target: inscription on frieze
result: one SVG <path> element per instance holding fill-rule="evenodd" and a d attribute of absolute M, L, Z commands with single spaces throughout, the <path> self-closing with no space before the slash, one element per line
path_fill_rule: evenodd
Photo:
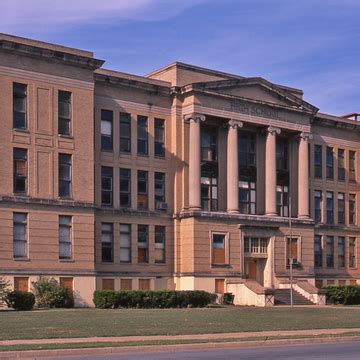
<path fill-rule="evenodd" d="M 251 104 L 238 100 L 232 100 L 231 103 L 231 111 L 236 112 L 237 112 L 249 115 L 254 116 L 266 118 L 278 120 L 283 120 L 283 119 L 279 111 L 275 109 L 272 109 L 268 107 L 257 104 Z"/>

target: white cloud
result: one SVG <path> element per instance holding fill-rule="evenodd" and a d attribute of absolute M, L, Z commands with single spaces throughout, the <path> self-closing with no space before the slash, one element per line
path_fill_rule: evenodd
<path fill-rule="evenodd" d="M 74 27 L 85 24 L 91 24 L 110 21 L 143 20 L 149 21 L 170 18 L 179 14 L 188 8 L 196 5 L 206 0 L 105 0 L 101 1 L 95 0 L 1 0 L 0 23 L 0 31 L 25 31 L 29 30 L 33 27 L 38 28 L 46 27 L 47 31 L 58 28 L 63 25 L 68 25 Z"/>

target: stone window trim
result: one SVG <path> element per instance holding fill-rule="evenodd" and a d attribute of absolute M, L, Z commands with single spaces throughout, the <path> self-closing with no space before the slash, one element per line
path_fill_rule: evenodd
<path fill-rule="evenodd" d="M 295 239 L 297 239 L 297 264 L 301 264 L 302 262 L 302 236 L 300 235 L 292 234 L 290 237 L 290 234 L 284 236 L 284 243 L 285 249 L 284 254 L 285 252 L 285 257 L 284 261 L 286 269 L 289 269 L 290 267 L 288 261 L 289 254 L 288 253 L 288 242 L 290 238 Z"/>
<path fill-rule="evenodd" d="M 230 265 L 230 233 L 225 231 L 220 231 L 212 230 L 209 232 L 210 248 L 210 264 L 212 268 L 216 268 L 229 267 Z M 215 235 L 222 235 L 225 237 L 224 240 L 224 245 L 225 259 L 224 263 L 214 263 L 213 258 L 213 236 Z"/>

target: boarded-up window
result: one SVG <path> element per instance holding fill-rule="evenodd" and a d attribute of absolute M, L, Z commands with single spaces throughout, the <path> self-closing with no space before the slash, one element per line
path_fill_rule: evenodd
<path fill-rule="evenodd" d="M 357 285 L 357 281 L 355 280 L 350 280 L 350 285 Z"/>
<path fill-rule="evenodd" d="M 71 277 L 60 277 L 60 286 L 70 291 L 73 291 L 73 278 Z"/>
<path fill-rule="evenodd" d="M 105 290 L 114 290 L 114 279 L 102 279 L 102 289 Z"/>
<path fill-rule="evenodd" d="M 225 279 L 215 279 L 215 293 L 219 294 L 223 294 L 225 291 Z"/>
<path fill-rule="evenodd" d="M 132 290 L 132 279 L 121 279 L 120 284 L 120 289 L 123 290 Z"/>
<path fill-rule="evenodd" d="M 150 290 L 150 279 L 139 279 L 139 290 Z"/>
<path fill-rule="evenodd" d="M 226 252 L 225 248 L 226 248 L 225 244 L 226 236 L 225 234 L 214 234 L 216 233 L 212 234 L 212 264 L 218 265 L 222 265 L 226 263 Z"/>
<path fill-rule="evenodd" d="M 327 286 L 332 285 L 336 284 L 335 283 L 335 281 L 333 280 L 327 280 Z"/>
<path fill-rule="evenodd" d="M 300 242 L 299 238 L 295 237 L 290 238 L 289 236 L 287 239 L 287 267 L 288 265 L 289 267 L 291 260 L 293 264 L 298 264 L 296 263 L 300 262 L 299 255 L 299 246 Z"/>
<path fill-rule="evenodd" d="M 339 280 L 338 283 L 339 286 L 345 286 L 346 284 L 346 280 Z"/>
<path fill-rule="evenodd" d="M 23 291 L 28 292 L 29 290 L 29 278 L 27 277 L 14 277 L 14 290 L 19 291 Z"/>
<path fill-rule="evenodd" d="M 315 286 L 319 289 L 321 289 L 323 286 L 323 280 L 315 280 Z"/>

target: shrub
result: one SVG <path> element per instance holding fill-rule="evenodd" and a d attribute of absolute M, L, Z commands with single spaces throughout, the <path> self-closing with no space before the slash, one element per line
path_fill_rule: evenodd
<path fill-rule="evenodd" d="M 38 281 L 32 282 L 32 284 L 35 295 L 37 306 L 47 308 L 63 308 L 73 307 L 73 296 L 72 292 L 64 288 L 60 285 L 56 279 L 52 278 L 43 277 L 39 277 Z"/>
<path fill-rule="evenodd" d="M 337 304 L 350 305 L 360 304 L 360 286 L 358 285 L 342 286 L 337 286 L 331 285 L 326 288 L 327 292 L 327 301 L 331 303 Z"/>
<path fill-rule="evenodd" d="M 5 299 L 6 304 L 10 307 L 16 310 L 23 311 L 32 309 L 35 303 L 35 295 L 30 292 L 16 291 L 12 291 L 7 294 L 7 295 Z"/>
<path fill-rule="evenodd" d="M 4 279 L 5 278 L 0 277 L 0 303 L 3 302 L 5 302 L 7 295 L 8 294 L 10 290 L 9 289 L 9 282 Z"/>
<path fill-rule="evenodd" d="M 196 307 L 204 307 L 216 300 L 216 295 L 203 291 L 172 291 L 168 290 L 158 291 L 115 291 L 103 290 L 94 292 L 93 301 L 97 308 L 173 308 Z"/>
<path fill-rule="evenodd" d="M 222 299 L 222 303 L 226 305 L 232 305 L 234 300 L 234 294 L 230 293 L 224 293 Z"/>

